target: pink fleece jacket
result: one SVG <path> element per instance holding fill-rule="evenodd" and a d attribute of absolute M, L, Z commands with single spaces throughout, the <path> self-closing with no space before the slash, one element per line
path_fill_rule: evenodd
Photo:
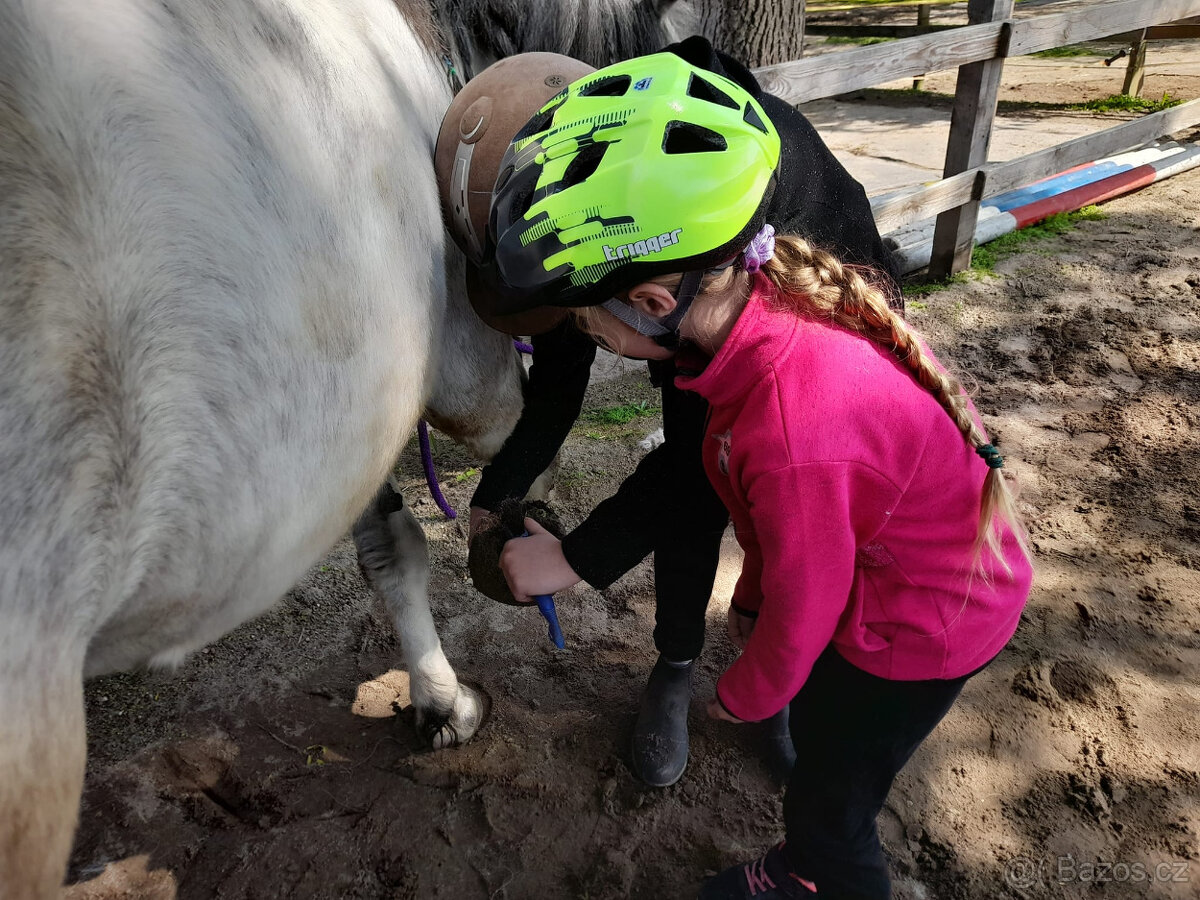
<path fill-rule="evenodd" d="M 759 616 L 744 652 L 718 681 L 718 696 L 729 711 L 745 720 L 763 720 L 783 708 L 803 685 L 814 663 L 831 642 L 850 663 L 874 675 L 895 680 L 954 678 L 970 673 L 990 660 L 1014 634 L 1033 575 L 1012 534 L 1005 531 L 1003 545 L 1011 576 L 983 549 L 983 565 L 990 578 L 970 575 L 986 467 L 939 404 L 887 350 L 856 334 L 773 308 L 772 286 L 762 278 L 727 340 L 698 377 L 677 377 L 677 386 L 700 393 L 712 405 L 703 453 L 706 472 L 731 514 L 746 559 L 732 601 Z"/>

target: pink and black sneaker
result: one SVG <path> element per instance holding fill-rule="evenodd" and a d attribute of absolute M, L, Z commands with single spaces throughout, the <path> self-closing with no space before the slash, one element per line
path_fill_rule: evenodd
<path fill-rule="evenodd" d="M 818 896 L 815 885 L 792 872 L 783 852 L 783 841 L 761 857 L 745 864 L 734 866 L 707 880 L 701 888 L 698 900 L 804 900 Z"/>

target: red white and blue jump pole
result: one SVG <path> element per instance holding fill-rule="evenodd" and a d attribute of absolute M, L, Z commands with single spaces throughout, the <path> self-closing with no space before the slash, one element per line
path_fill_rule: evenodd
<path fill-rule="evenodd" d="M 1074 211 L 1086 206 L 1101 203 L 1200 165 L 1200 144 L 1167 142 L 1085 164 L 1027 186 L 985 200 L 980 206 L 974 244 L 983 244 L 1012 231 L 1029 226 L 1057 213 Z M 923 268 L 930 263 L 935 220 L 927 220 L 890 233 L 886 237 L 895 242 L 895 251 L 901 271 L 906 274 Z"/>

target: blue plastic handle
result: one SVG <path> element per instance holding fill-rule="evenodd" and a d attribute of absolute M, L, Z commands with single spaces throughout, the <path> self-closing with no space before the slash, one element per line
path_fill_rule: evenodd
<path fill-rule="evenodd" d="M 558 650 L 564 649 L 566 644 L 557 618 L 555 605 L 552 595 L 539 595 L 534 598 L 539 610 L 548 623 L 548 636 Z"/>
<path fill-rule="evenodd" d="M 548 636 L 552 643 L 560 650 L 565 648 L 565 643 L 562 631 L 557 617 L 555 604 L 552 595 L 536 595 L 534 599 L 539 610 L 548 623 Z M 524 532 L 521 537 L 528 537 L 530 533 Z"/>

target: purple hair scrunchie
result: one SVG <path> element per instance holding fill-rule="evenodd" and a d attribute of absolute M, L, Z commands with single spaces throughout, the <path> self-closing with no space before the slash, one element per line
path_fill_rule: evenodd
<path fill-rule="evenodd" d="M 764 225 L 757 235 L 753 238 L 743 252 L 742 268 L 749 274 L 757 273 L 763 264 L 773 257 L 775 245 L 775 228 L 769 223 Z"/>

